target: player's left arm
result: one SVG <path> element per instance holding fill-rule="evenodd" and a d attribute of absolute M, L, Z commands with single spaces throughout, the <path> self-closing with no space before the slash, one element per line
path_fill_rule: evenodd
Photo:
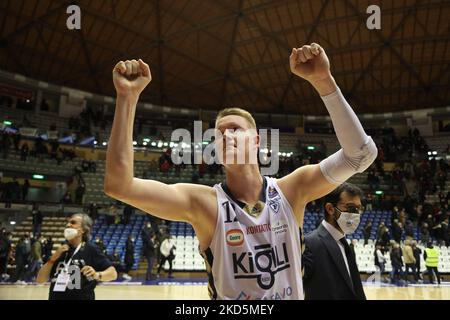
<path fill-rule="evenodd" d="M 366 134 L 358 118 L 342 94 L 331 73 L 329 60 L 323 48 L 314 43 L 297 49 L 293 49 L 290 58 L 290 68 L 294 74 L 308 81 L 320 95 L 330 115 L 341 149 L 315 165 L 308 165 L 300 168 L 280 179 L 278 183 L 291 204 L 296 215 L 304 214 L 302 208 L 309 202 L 322 197 L 329 193 L 356 173 L 360 173 L 367 169 L 377 157 L 377 148 L 371 137 Z M 297 218 L 302 224 L 303 216 Z"/>

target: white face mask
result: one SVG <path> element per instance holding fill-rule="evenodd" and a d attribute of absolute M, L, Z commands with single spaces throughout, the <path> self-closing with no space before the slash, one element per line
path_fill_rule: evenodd
<path fill-rule="evenodd" d="M 73 228 L 66 228 L 64 231 L 64 236 L 66 239 L 67 240 L 71 240 L 78 236 L 78 230 Z"/>
<path fill-rule="evenodd" d="M 358 213 L 343 212 L 336 208 L 334 208 L 340 211 L 340 217 L 336 220 L 339 226 L 344 233 L 345 234 L 351 234 L 355 232 L 359 225 L 360 221 L 360 216 L 362 216 Z"/>

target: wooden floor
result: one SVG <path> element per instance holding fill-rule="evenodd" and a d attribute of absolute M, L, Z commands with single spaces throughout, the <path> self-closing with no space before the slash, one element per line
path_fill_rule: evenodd
<path fill-rule="evenodd" d="M 96 288 L 96 296 L 97 300 L 187 300 L 208 300 L 207 290 L 205 285 L 156 285 L 152 286 L 144 285 L 101 285 Z M 407 287 L 365 287 L 365 292 L 368 299 L 373 300 L 450 300 L 450 285 L 439 287 L 435 286 Z M 30 285 L 26 286 L 14 285 L 2 285 L 0 288 L 0 300 L 46 300 L 48 297 L 48 286 L 44 285 L 42 286 Z"/>

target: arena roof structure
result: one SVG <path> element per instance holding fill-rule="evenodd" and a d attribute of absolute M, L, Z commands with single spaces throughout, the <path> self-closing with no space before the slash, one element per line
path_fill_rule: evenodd
<path fill-rule="evenodd" d="M 115 95 L 110 72 L 118 60 L 141 58 L 150 64 L 153 76 L 152 83 L 142 96 L 142 100 L 160 105 L 216 110 L 226 106 L 239 106 L 257 112 L 315 115 L 327 114 L 319 97 L 309 84 L 290 73 L 288 58 L 292 48 L 313 42 L 321 44 L 329 55 L 333 73 L 338 83 L 357 113 L 381 113 L 450 106 L 450 23 L 450 0 L 400 0 L 393 1 L 327 0 L 266 1 L 262 0 L 154 0 L 92 0 L 74 1 L 52 0 L 2 0 L 0 4 L 0 69 L 57 84 L 106 95 Z M 66 23 L 70 15 L 66 8 L 74 4 L 81 8 L 81 30 L 68 30 Z M 381 29 L 369 30 L 366 23 L 371 14 L 366 12 L 368 6 L 374 4 L 381 7 Z"/>

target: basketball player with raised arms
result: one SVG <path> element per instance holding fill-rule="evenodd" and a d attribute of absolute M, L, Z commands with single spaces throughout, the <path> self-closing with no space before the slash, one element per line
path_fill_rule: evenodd
<path fill-rule="evenodd" d="M 324 50 L 320 45 L 313 43 L 292 49 L 290 57 L 290 69 L 296 75 L 308 81 L 320 95 L 330 115 L 341 149 L 317 164 L 304 166 L 279 179 L 262 176 L 255 157 L 260 138 L 256 132 L 255 120 L 247 111 L 237 108 L 224 109 L 218 114 L 215 125 L 220 138 L 215 140 L 216 151 L 226 173 L 226 181 L 213 187 L 194 184 L 180 183 L 169 185 L 153 180 L 145 180 L 134 177 L 133 126 L 139 96 L 152 79 L 149 66 L 141 60 L 120 61 L 113 70 L 113 79 L 117 94 L 115 114 L 111 135 L 108 144 L 104 187 L 107 195 L 163 219 L 191 223 L 198 238 L 201 253 L 205 259 L 209 280 L 209 294 L 212 299 L 303 299 L 301 255 L 302 239 L 301 229 L 306 204 L 329 193 L 353 175 L 367 169 L 377 156 L 377 149 L 371 137 L 367 135 L 354 112 L 343 96 L 330 71 L 330 63 Z M 246 164 L 238 164 L 234 161 L 241 152 L 245 155 Z M 246 141 L 244 146 L 236 141 Z"/>

